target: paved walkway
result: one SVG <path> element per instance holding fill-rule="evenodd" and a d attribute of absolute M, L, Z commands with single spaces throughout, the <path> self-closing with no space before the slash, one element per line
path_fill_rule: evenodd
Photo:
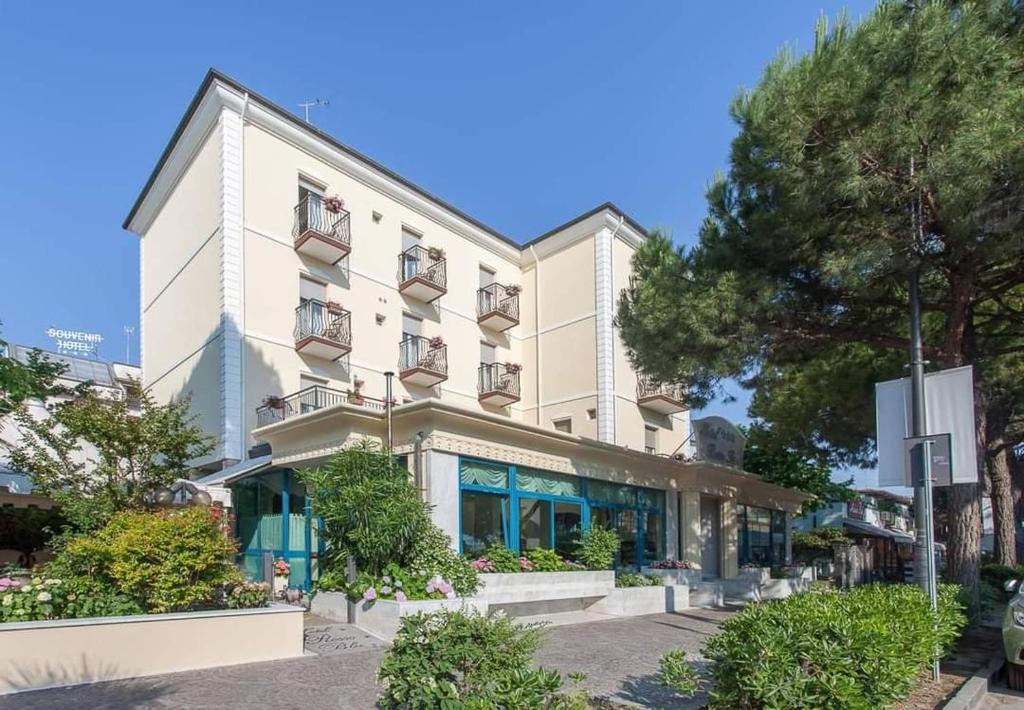
<path fill-rule="evenodd" d="M 373 679 L 384 647 L 379 641 L 345 625 L 307 625 L 307 646 L 318 654 L 290 660 L 211 669 L 0 697 L 0 710 L 41 710 L 45 709 L 108 710 L 128 708 L 198 710 L 248 710 L 255 707 L 307 710 L 325 709 L 358 710 L 373 708 L 377 692 Z M 580 670 L 588 675 L 585 685 L 592 694 L 620 702 L 655 707 L 692 708 L 703 704 L 700 698 L 684 703 L 664 691 L 656 682 L 659 656 L 670 649 L 685 648 L 698 661 L 700 645 L 731 612 L 695 609 L 678 614 L 664 614 L 549 628 L 537 661 L 564 674 Z M 196 643 L 217 643 L 216 639 L 197 639 Z"/>

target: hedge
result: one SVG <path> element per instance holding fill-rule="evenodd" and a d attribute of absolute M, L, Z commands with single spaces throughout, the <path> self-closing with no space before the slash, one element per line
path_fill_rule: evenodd
<path fill-rule="evenodd" d="M 921 671 L 928 667 L 936 649 L 948 651 L 967 622 L 958 586 L 941 585 L 938 615 L 932 613 L 927 596 L 915 585 L 875 585 L 863 586 L 847 592 L 828 591 L 795 595 L 782 600 L 752 605 L 724 623 L 721 633 L 708 640 L 703 653 L 711 662 L 711 707 L 735 709 L 756 708 L 875 708 L 888 706 L 907 695 Z"/>

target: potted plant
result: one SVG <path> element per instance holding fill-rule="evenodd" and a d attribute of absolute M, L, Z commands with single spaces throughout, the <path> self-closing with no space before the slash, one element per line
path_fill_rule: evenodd
<path fill-rule="evenodd" d="M 330 299 L 327 303 L 327 308 L 329 312 L 335 313 L 339 313 L 343 311 L 343 307 L 341 303 Z"/>
<path fill-rule="evenodd" d="M 429 345 L 430 349 L 439 349 L 445 345 L 443 338 L 440 336 L 433 336 L 429 341 Z"/>
<path fill-rule="evenodd" d="M 275 596 L 283 598 L 287 591 L 290 573 L 290 565 L 283 558 L 279 558 L 274 562 L 273 569 L 274 577 L 273 590 Z"/>
<path fill-rule="evenodd" d="M 338 214 L 343 210 L 345 205 L 344 200 L 336 196 L 333 196 L 324 198 L 323 203 L 325 210 L 333 214 Z"/>
<path fill-rule="evenodd" d="M 521 292 L 521 286 L 514 284 L 509 284 L 504 287 L 507 296 L 512 297 L 519 295 Z"/>
<path fill-rule="evenodd" d="M 358 377 L 354 377 L 352 383 L 353 387 L 347 390 L 347 397 L 349 402 L 356 405 L 362 405 L 365 403 L 365 399 L 361 393 L 361 388 L 366 382 Z"/>
<path fill-rule="evenodd" d="M 520 363 L 505 362 L 504 366 L 507 373 L 512 375 L 517 374 L 521 371 L 522 367 Z"/>
<path fill-rule="evenodd" d="M 431 261 L 439 261 L 445 258 L 445 254 L 444 250 L 438 247 L 432 247 L 434 246 L 428 248 L 428 255 Z"/>
<path fill-rule="evenodd" d="M 285 401 L 283 397 L 279 395 L 266 395 L 262 401 L 262 405 L 270 409 L 274 409 L 279 410 L 283 409 L 285 405 Z"/>

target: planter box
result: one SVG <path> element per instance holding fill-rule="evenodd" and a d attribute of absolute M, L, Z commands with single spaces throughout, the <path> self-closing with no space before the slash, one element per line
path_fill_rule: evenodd
<path fill-rule="evenodd" d="M 0 694 L 22 691 L 297 657 L 303 655 L 303 608 L 274 604 L 267 609 L 228 610 L 12 623 L 0 623 Z"/>
<path fill-rule="evenodd" d="M 615 576 L 613 571 L 575 571 L 571 572 L 494 573 L 480 575 L 481 588 L 476 597 L 486 600 L 490 604 L 518 604 L 532 602 L 554 600 L 599 598 L 605 596 L 615 588 Z"/>
<path fill-rule="evenodd" d="M 694 587 L 702 582 L 702 575 L 701 570 L 695 569 L 656 569 L 643 567 L 640 572 L 645 575 L 660 577 L 664 585 L 685 585 L 690 587 Z"/>
<path fill-rule="evenodd" d="M 633 616 L 680 611 L 689 607 L 689 586 L 659 586 L 615 588 L 606 596 L 588 607 L 588 611 L 618 616 Z"/>
<path fill-rule="evenodd" d="M 423 613 L 429 613 L 443 609 L 458 610 L 473 610 L 483 613 L 487 613 L 488 605 L 486 601 L 476 598 L 458 598 L 452 599 L 397 602 L 393 600 L 360 601 L 355 606 L 355 626 L 385 641 L 393 640 L 398 630 L 401 617 Z M 337 592 L 319 592 L 313 598 L 310 611 L 314 614 L 343 622 L 347 621 L 347 612 L 348 604 L 345 594 Z"/>

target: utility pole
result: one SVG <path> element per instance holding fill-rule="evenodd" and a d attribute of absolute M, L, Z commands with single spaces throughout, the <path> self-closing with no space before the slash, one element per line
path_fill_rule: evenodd
<path fill-rule="evenodd" d="M 914 557 L 914 573 L 915 579 L 929 598 L 933 612 L 937 611 L 937 586 L 935 562 L 931 468 L 931 441 L 926 440 L 914 449 L 919 458 L 918 465 L 911 469 L 920 475 L 912 481 L 914 488 L 915 530 Z M 912 204 L 912 266 L 909 279 L 910 323 L 911 413 L 912 437 L 927 437 L 927 415 L 924 385 L 924 363 L 921 324 L 920 281 L 923 254 L 922 243 L 923 231 L 919 198 Z M 939 664 L 937 654 L 932 663 L 932 677 L 936 682 L 939 677 Z M 914 173 L 914 161 L 911 157 L 910 170 L 911 179 Z"/>

